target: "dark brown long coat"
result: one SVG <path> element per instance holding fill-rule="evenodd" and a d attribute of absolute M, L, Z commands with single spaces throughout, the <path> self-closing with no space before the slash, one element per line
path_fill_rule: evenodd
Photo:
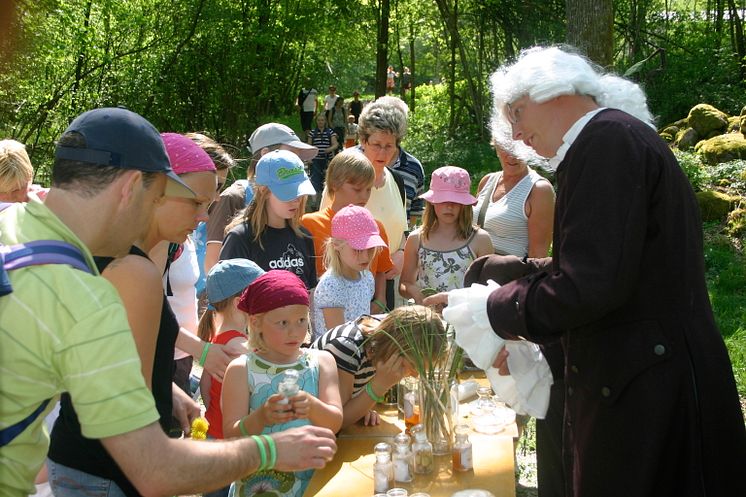
<path fill-rule="evenodd" d="M 704 278 L 701 219 L 692 189 L 670 150 L 653 129 L 619 110 L 605 110 L 596 115 L 581 132 L 557 170 L 557 199 L 554 230 L 552 271 L 535 274 L 501 287 L 489 297 L 488 310 L 492 327 L 502 337 L 521 336 L 539 343 L 560 334 L 566 359 L 565 458 L 572 494 L 585 497 L 746 496 L 746 435 L 729 358 L 713 318 Z"/>

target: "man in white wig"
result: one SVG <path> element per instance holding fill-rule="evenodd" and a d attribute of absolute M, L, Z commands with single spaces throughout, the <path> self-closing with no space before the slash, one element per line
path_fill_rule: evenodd
<path fill-rule="evenodd" d="M 491 291 L 485 306 L 492 330 L 503 339 L 523 338 L 539 344 L 560 336 L 565 358 L 565 411 L 563 449 L 568 496 L 598 497 L 625 496 L 719 496 L 744 495 L 743 471 L 746 458 L 746 431 L 728 353 L 713 318 L 704 276 L 701 218 L 693 191 L 670 150 L 655 131 L 644 93 L 637 85 L 616 76 L 603 74 L 582 57 L 556 47 L 528 49 L 511 65 L 500 68 L 491 77 L 496 112 L 512 126 L 513 136 L 546 157 L 556 171 L 557 197 L 554 226 L 552 264 Z M 519 259 L 493 256 L 480 264 L 486 280 L 489 267 L 523 264 Z M 504 365 L 506 353 L 495 350 L 495 367 Z"/>

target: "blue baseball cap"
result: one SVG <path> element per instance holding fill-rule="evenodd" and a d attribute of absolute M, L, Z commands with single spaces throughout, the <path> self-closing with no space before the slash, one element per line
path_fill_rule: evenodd
<path fill-rule="evenodd" d="M 220 261 L 212 267 L 207 276 L 206 285 L 207 298 L 210 305 L 217 303 L 240 293 L 256 279 L 266 272 L 254 262 L 247 259 L 235 258 Z"/>
<path fill-rule="evenodd" d="M 302 195 L 312 195 L 317 194 L 305 171 L 303 162 L 295 153 L 286 150 L 274 150 L 261 157 L 256 166 L 255 184 L 267 186 L 274 195 L 283 202 L 291 201 Z"/>
<path fill-rule="evenodd" d="M 151 123 L 141 116 L 124 108 L 101 108 L 88 111 L 75 118 L 65 131 L 79 133 L 85 140 L 86 146 L 82 148 L 62 146 L 58 145 L 55 150 L 55 158 L 83 162 L 91 164 L 166 174 L 169 180 L 166 190 L 167 195 L 186 198 L 195 198 L 196 194 L 184 183 L 172 169 L 163 141 L 158 131 Z"/>

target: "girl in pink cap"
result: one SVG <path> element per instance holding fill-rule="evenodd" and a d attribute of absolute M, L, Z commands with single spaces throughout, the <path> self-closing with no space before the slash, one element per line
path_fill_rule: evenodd
<path fill-rule="evenodd" d="M 335 432 L 341 428 L 343 418 L 336 363 L 330 352 L 301 347 L 308 327 L 309 295 L 304 283 L 292 272 L 281 270 L 271 270 L 255 279 L 243 292 L 237 305 L 238 309 L 248 314 L 250 352 L 234 360 L 226 371 L 222 391 L 223 433 L 226 438 L 245 436 L 255 437 L 309 424 L 330 429 Z M 273 470 L 272 454 L 267 454 L 259 471 L 232 484 L 229 496 L 270 495 L 288 497 L 302 497 L 314 470 L 289 473 L 283 473 Z"/>
<path fill-rule="evenodd" d="M 461 288 L 466 270 L 475 258 L 493 253 L 492 244 L 488 233 L 473 224 L 473 212 L 471 207 L 478 200 L 470 194 L 470 177 L 466 170 L 453 166 L 445 166 L 434 171 L 431 180 L 430 190 L 420 197 L 427 201 L 421 227 L 410 234 L 405 245 L 404 260 L 400 283 L 400 293 L 403 297 L 412 299 L 419 304 L 430 294 Z"/>
<path fill-rule="evenodd" d="M 386 244 L 381 236 L 376 221 L 367 209 L 352 204 L 339 210 L 332 219 L 331 228 L 331 237 L 325 242 L 325 265 L 328 269 L 320 279 L 314 294 L 313 317 L 313 339 L 317 338 L 327 330 L 370 312 L 375 292 L 375 280 L 369 268 L 377 254 Z"/>

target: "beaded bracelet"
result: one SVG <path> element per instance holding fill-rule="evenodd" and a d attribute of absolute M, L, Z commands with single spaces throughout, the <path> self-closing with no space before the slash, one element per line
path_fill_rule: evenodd
<path fill-rule="evenodd" d="M 277 460 L 277 453 L 275 441 L 273 439 L 270 435 L 265 434 L 261 436 L 266 440 L 269 449 L 270 455 L 269 461 L 266 469 L 271 471 L 275 467 Z"/>
<path fill-rule="evenodd" d="M 212 345 L 210 342 L 206 342 L 203 348 L 203 349 L 199 362 L 200 367 L 204 367 L 210 347 Z"/>
<path fill-rule="evenodd" d="M 369 383 L 367 383 L 365 388 L 366 392 L 370 397 L 373 400 L 378 403 L 380 403 L 384 402 L 385 398 L 381 396 L 376 395 L 372 388 L 371 383 L 370 381 Z"/>
<path fill-rule="evenodd" d="M 267 457 L 266 450 L 264 446 L 264 443 L 260 437 L 256 435 L 252 435 L 251 437 L 255 442 L 258 448 L 260 457 L 260 465 L 257 470 L 257 472 L 262 471 L 267 468 Z"/>

